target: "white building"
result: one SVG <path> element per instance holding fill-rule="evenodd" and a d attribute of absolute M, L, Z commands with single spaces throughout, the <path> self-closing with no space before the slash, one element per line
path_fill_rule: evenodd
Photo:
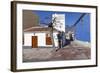
<path fill-rule="evenodd" d="M 65 31 L 65 14 L 54 14 L 52 15 L 52 19 L 53 21 L 55 17 L 55 22 L 53 24 L 54 28 L 60 31 L 66 32 Z"/>
<path fill-rule="evenodd" d="M 53 22 L 54 29 L 53 30 L 53 34 L 51 32 L 52 30 L 52 28 L 48 27 L 43 27 L 37 26 L 39 27 L 34 26 L 30 28 L 24 29 L 24 33 L 23 37 L 24 35 L 23 39 L 24 41 L 23 42 L 23 46 L 32 46 L 32 48 L 45 47 L 53 47 L 53 45 L 56 47 L 58 47 L 58 38 L 57 37 L 58 31 L 64 31 L 65 33 L 65 14 L 53 14 L 52 17 L 52 21 L 54 17 L 55 19 L 56 17 L 54 24 Z M 53 39 L 52 40 L 52 35 L 53 35 Z"/>
<path fill-rule="evenodd" d="M 51 35 L 51 28 L 45 27 L 47 28 L 41 27 L 35 27 L 33 28 L 32 28 L 28 30 L 24 30 L 24 46 L 32 46 L 32 48 L 45 47 L 53 47 L 53 45 Z M 53 36 L 55 47 L 59 46 L 58 45 L 58 41 L 57 37 L 58 31 L 54 29 L 53 32 L 54 30 Z"/>

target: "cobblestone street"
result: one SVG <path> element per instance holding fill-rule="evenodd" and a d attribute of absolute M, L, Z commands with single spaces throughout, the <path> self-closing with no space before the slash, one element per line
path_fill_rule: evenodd
<path fill-rule="evenodd" d="M 70 44 L 72 45 L 69 45 L 63 48 L 59 49 L 56 51 L 56 49 L 52 48 L 29 48 L 23 49 L 23 62 L 31 62 L 46 61 L 51 61 L 66 60 L 81 60 L 90 59 L 91 58 L 90 54 L 91 56 L 91 52 L 89 47 L 79 45 L 75 44 Z"/>

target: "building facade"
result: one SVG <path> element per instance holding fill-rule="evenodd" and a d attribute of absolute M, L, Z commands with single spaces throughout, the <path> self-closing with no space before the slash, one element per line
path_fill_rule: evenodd
<path fill-rule="evenodd" d="M 53 27 L 59 31 L 61 31 L 65 32 L 65 14 L 53 14 L 52 16 L 52 20 L 56 19 L 55 20 L 54 24 L 53 22 Z"/>

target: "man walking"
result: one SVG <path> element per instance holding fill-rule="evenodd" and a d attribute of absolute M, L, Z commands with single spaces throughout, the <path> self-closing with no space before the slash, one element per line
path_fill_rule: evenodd
<path fill-rule="evenodd" d="M 58 49 L 56 51 L 61 48 L 62 48 L 62 32 L 60 30 L 57 35 L 58 39 Z"/>

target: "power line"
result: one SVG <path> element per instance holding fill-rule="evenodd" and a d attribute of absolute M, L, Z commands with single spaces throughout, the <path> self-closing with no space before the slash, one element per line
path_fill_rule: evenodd
<path fill-rule="evenodd" d="M 87 13 L 83 13 L 79 18 L 72 26 L 73 27 L 75 27 L 80 21 L 86 14 Z"/>

